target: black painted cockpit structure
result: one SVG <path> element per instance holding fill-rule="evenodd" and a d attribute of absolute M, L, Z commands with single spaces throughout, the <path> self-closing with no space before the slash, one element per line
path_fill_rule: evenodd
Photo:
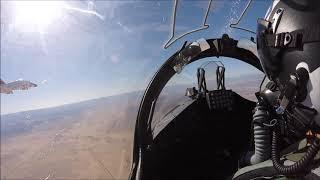
<path fill-rule="evenodd" d="M 182 67 L 203 58 L 210 57 L 230 57 L 247 63 L 262 71 L 258 58 L 254 52 L 238 45 L 239 41 L 233 39 L 225 34 L 221 38 L 205 40 L 207 44 L 207 49 L 203 49 L 198 47 L 193 48 L 191 43 L 185 43 L 181 49 L 174 54 L 165 62 L 154 76 L 146 89 L 140 105 L 135 128 L 134 141 L 133 160 L 131 172 L 129 179 L 134 180 L 169 179 L 225 179 L 231 176 L 238 168 L 241 156 L 252 147 L 250 146 L 252 111 L 257 103 L 245 99 L 236 93 L 232 91 L 232 109 L 210 109 L 207 104 L 205 98 L 198 98 L 190 103 L 164 128 L 154 137 L 151 131 L 151 123 L 155 106 L 159 95 L 164 87 L 173 75 L 177 74 L 176 65 Z"/>

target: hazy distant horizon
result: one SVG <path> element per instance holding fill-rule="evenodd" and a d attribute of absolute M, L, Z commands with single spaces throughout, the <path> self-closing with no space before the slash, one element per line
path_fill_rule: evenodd
<path fill-rule="evenodd" d="M 89 101 L 101 99 L 106 98 L 117 96 L 133 93 L 138 93 L 144 91 L 142 90 L 134 90 L 132 91 L 124 92 L 117 94 L 113 94 L 105 96 L 95 97 L 87 99 L 83 99 L 79 101 L 72 101 L 62 104 L 55 105 L 51 106 L 44 107 L 31 109 L 27 109 L 19 111 L 15 111 L 6 113 L 2 113 L 2 107 L 0 116 L 13 114 L 17 113 L 21 113 L 30 111 L 45 110 L 45 109 L 58 108 L 58 107 L 70 105 L 84 102 Z"/>
<path fill-rule="evenodd" d="M 97 99 L 107 98 L 111 97 L 124 95 L 126 94 L 137 93 L 137 94 L 141 93 L 141 98 L 145 90 L 146 89 L 140 89 L 138 90 L 134 90 L 120 93 L 116 94 L 113 94 L 105 96 L 96 97 L 85 99 L 83 99 L 79 101 L 75 101 L 67 102 L 62 104 L 58 104 L 53 106 L 41 107 L 42 108 L 25 109 L 17 111 L 10 111 L 3 113 L 1 107 L 1 116 L 6 115 L 18 113 L 22 113 L 24 112 L 41 110 L 53 108 L 57 108 L 57 107 L 75 104 L 93 100 L 99 100 Z M 248 81 L 254 79 L 254 80 L 259 78 L 253 77 L 251 76 L 253 75 L 257 75 L 257 77 L 262 76 L 262 74 L 258 73 L 248 73 L 248 74 L 236 77 L 237 76 L 226 77 L 226 84 L 227 86 L 230 81 L 230 80 L 236 82 L 241 82 L 245 80 Z M 188 83 L 184 82 L 182 83 L 176 82 L 175 84 L 171 85 L 167 84 L 167 87 L 173 87 L 176 85 L 187 85 L 192 83 L 193 82 Z M 253 79 L 248 79 L 248 77 L 252 78 Z"/>

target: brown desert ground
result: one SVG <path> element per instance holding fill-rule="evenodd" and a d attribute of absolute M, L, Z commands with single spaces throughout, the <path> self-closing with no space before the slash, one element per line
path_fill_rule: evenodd
<path fill-rule="evenodd" d="M 1 179 L 39 179 L 43 180 L 56 179 L 72 180 L 97 179 L 127 179 L 130 172 L 133 141 L 133 132 L 138 108 L 143 92 L 135 92 L 103 98 L 52 108 L 29 111 L 6 115 L 1 115 Z M 166 88 L 160 96 L 157 103 L 155 111 L 154 121 L 158 121 L 166 112 L 173 108 L 177 101 L 185 99 L 183 98 L 187 85 L 178 86 Z M 226 81 L 226 87 L 232 89 L 239 94 L 251 100 L 255 100 L 254 94 L 258 89 L 262 77 L 257 78 L 249 78 L 233 81 Z"/>
<path fill-rule="evenodd" d="M 1 119 L 1 130 L 4 131 L 1 136 L 1 179 L 107 179 L 127 179 L 131 164 L 131 160 L 134 122 L 136 113 L 137 93 L 133 93 L 121 98 L 102 98 L 88 103 L 79 108 L 78 104 L 44 110 L 49 114 L 54 111 L 55 115 L 48 120 L 37 112 L 42 110 L 15 114 L 8 117 L 4 116 Z M 13 132 L 9 132 L 11 127 Z"/>

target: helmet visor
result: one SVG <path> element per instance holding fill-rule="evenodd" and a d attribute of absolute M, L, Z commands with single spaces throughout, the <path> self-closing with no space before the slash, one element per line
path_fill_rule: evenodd
<path fill-rule="evenodd" d="M 261 65 L 265 73 L 268 77 L 269 79 L 273 79 L 277 74 L 279 67 L 279 62 L 276 56 L 278 50 L 274 48 L 267 46 L 266 35 L 268 32 L 271 23 L 270 22 L 260 18 L 257 22 L 257 48 Z"/>

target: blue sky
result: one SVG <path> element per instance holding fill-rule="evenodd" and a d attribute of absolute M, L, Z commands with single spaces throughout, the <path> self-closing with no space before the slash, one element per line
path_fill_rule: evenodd
<path fill-rule="evenodd" d="M 185 40 L 192 41 L 201 38 L 209 38 L 220 37 L 225 31 L 233 38 L 249 38 L 253 34 L 229 28 L 228 25 L 236 20 L 248 1 L 244 0 L 225 1 L 219 0 L 213 2 L 208 19 L 209 29 L 186 36 L 166 50 L 162 48 L 170 34 L 173 1 L 119 1 L 73 1 L 69 2 L 55 1 L 45 1 L 40 6 L 36 3 L 27 5 L 21 5 L 21 1 L 1 1 L 1 79 L 8 82 L 20 79 L 30 80 L 40 86 L 27 91 L 17 91 L 9 95 L 1 94 L 1 114 L 48 107 L 127 92 L 144 89 L 152 76 L 162 63 L 178 49 Z M 200 26 L 208 1 L 179 1 L 177 14 L 176 35 L 190 30 Z M 255 0 L 240 25 L 255 31 L 257 17 L 263 17 L 271 1 Z M 257 72 L 251 67 L 241 62 L 224 60 L 231 76 L 239 76 Z M 29 17 L 22 14 L 31 12 L 35 15 Z M 55 2 L 54 6 L 49 2 Z"/>

